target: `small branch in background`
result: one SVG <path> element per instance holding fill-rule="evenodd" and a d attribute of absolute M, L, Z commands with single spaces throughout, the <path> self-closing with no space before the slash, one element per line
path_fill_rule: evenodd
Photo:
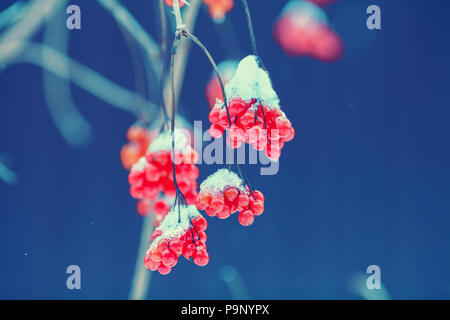
<path fill-rule="evenodd" d="M 245 12 L 247 18 L 248 28 L 249 30 L 252 47 L 252 49 L 253 55 L 258 56 L 257 48 L 256 43 L 252 21 L 250 12 L 247 1 L 246 0 L 242 0 L 242 2 Z"/>
<path fill-rule="evenodd" d="M 120 86 L 113 82 L 86 66 L 79 63 L 56 50 L 46 45 L 27 42 L 26 44 L 20 44 L 27 47 L 14 61 L 15 63 L 22 62 L 32 63 L 64 79 L 72 82 L 98 98 L 117 108 L 134 114 L 138 116 L 141 110 L 138 105 L 144 105 L 146 110 L 151 114 L 155 114 L 157 109 L 156 105 L 134 92 Z M 69 66 L 68 69 L 63 66 Z"/>
<path fill-rule="evenodd" d="M 7 167 L 1 161 L 0 164 L 0 180 L 2 180 L 6 183 L 12 185 L 16 184 L 18 181 L 19 180 L 18 175 Z"/>
<path fill-rule="evenodd" d="M 115 20 L 119 23 L 133 35 L 138 43 L 140 43 L 146 52 L 148 58 L 151 63 L 156 75 L 160 75 L 162 70 L 162 65 L 160 59 L 160 50 L 158 44 L 153 39 L 145 30 L 128 10 L 119 2 L 115 0 L 97 0 L 103 7 L 111 13 Z"/>
<path fill-rule="evenodd" d="M 29 3 L 25 3 L 24 1 L 17 1 L 1 12 L 0 13 L 0 29 L 1 29 L 15 23 L 23 18 L 23 17 L 27 11 Z"/>
<path fill-rule="evenodd" d="M 224 281 L 230 291 L 233 300 L 249 300 L 250 298 L 248 291 L 239 273 L 235 267 L 231 265 L 225 265 L 219 270 L 219 274 L 220 278 Z"/>
<path fill-rule="evenodd" d="M 144 260 L 146 252 L 151 242 L 151 235 L 153 231 L 154 225 L 153 219 L 153 215 L 149 213 L 143 220 L 140 241 L 133 279 L 132 282 L 132 286 L 129 295 L 129 300 L 144 300 L 147 298 L 152 274 L 144 265 Z"/>
<path fill-rule="evenodd" d="M 177 55 L 175 59 L 175 67 L 174 71 L 175 77 L 175 94 L 177 101 L 180 94 L 181 89 L 183 85 L 186 67 L 190 52 L 191 46 L 189 41 L 182 41 L 178 46 L 177 51 Z M 182 20 L 185 25 L 185 29 L 192 33 L 195 28 L 196 20 L 200 8 L 202 4 L 202 0 L 191 0 L 189 7 L 184 9 L 184 13 L 182 16 Z M 170 108 L 171 94 L 170 82 L 166 80 L 165 83 L 164 95 L 165 99 L 165 103 L 168 109 Z M 169 109 L 168 110 L 168 114 L 171 113 Z"/>
<path fill-rule="evenodd" d="M 70 145 L 74 147 L 82 147 L 88 144 L 92 138 L 92 129 L 89 123 L 79 111 L 73 100 L 71 91 L 70 82 L 44 69 L 43 74 L 43 85 L 47 108 L 54 123 L 61 135 L 66 141 Z M 65 15 L 61 14 L 56 14 L 50 17 L 44 30 L 43 41 L 48 46 L 60 51 L 62 55 L 68 52 L 69 33 L 68 29 L 59 27 L 65 23 Z M 66 60 L 62 60 L 60 68 L 71 72 Z M 46 64 L 54 63 L 44 55 L 42 57 Z M 63 6 L 67 5 L 68 0 L 62 0 Z"/>
<path fill-rule="evenodd" d="M 61 0 L 49 0 L 43 1 L 39 0 L 35 0 L 28 5 L 28 10 L 21 20 L 20 20 L 0 35 L 0 65 L 8 65 L 24 48 L 28 39 L 29 39 L 39 31 L 41 26 L 47 18 L 51 17 L 53 13 L 60 9 L 63 3 Z"/>

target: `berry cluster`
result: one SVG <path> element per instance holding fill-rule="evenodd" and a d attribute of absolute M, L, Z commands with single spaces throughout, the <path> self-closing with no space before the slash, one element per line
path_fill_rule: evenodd
<path fill-rule="evenodd" d="M 332 29 L 327 16 L 324 10 L 316 5 L 324 5 L 331 1 L 318 0 L 310 1 L 291 1 L 286 5 L 274 26 L 273 31 L 275 39 L 282 49 L 290 56 L 302 56 L 307 55 L 325 62 L 331 62 L 336 60 L 342 55 L 343 49 L 343 45 L 341 39 Z"/>
<path fill-rule="evenodd" d="M 227 169 L 220 169 L 212 175 L 207 178 L 201 185 L 199 194 L 196 200 L 196 207 L 200 210 L 205 210 L 206 214 L 211 217 L 216 216 L 220 219 L 225 219 L 234 213 L 239 212 L 238 220 L 241 225 L 248 226 L 254 222 L 254 216 L 258 216 L 262 214 L 264 210 L 264 195 L 259 191 L 255 190 L 251 191 L 248 186 L 244 186 L 242 179 L 235 173 Z"/>
<path fill-rule="evenodd" d="M 155 137 L 155 133 L 143 127 L 136 125 L 132 125 L 128 130 L 126 136 L 129 142 L 122 147 L 120 152 L 120 156 L 123 167 L 128 170 L 143 156 L 144 156 L 151 142 Z"/>
<path fill-rule="evenodd" d="M 244 142 L 251 145 L 257 150 L 264 150 L 267 156 L 272 160 L 276 161 L 280 158 L 282 149 L 285 143 L 293 139 L 295 135 L 295 131 L 291 123 L 281 110 L 276 108 L 271 108 L 254 99 L 248 101 L 244 101 L 238 97 L 231 100 L 228 107 L 231 123 L 231 127 L 229 124 L 227 111 L 223 106 L 223 102 L 219 99 L 214 107 L 210 112 L 209 119 L 212 124 L 209 129 L 210 135 L 214 138 L 218 138 L 222 136 L 225 130 L 228 130 L 227 145 L 233 148 L 239 148 Z"/>
<path fill-rule="evenodd" d="M 211 123 L 209 130 L 211 136 L 215 138 L 221 137 L 226 129 L 228 132 L 227 145 L 233 148 L 239 148 L 244 142 L 250 144 L 257 150 L 264 150 L 267 156 L 274 161 L 278 160 L 285 142 L 292 140 L 295 135 L 295 131 L 291 123 L 279 106 L 279 100 L 271 84 L 267 71 L 263 70 L 258 57 L 250 55 L 240 62 L 235 73 L 225 87 L 226 96 L 230 98 L 228 108 L 224 108 L 223 102 L 219 98 L 209 114 L 209 119 Z"/>
<path fill-rule="evenodd" d="M 197 266 L 205 266 L 209 261 L 209 255 L 207 251 L 206 243 L 207 237 L 205 232 L 207 228 L 207 222 L 194 206 L 179 206 L 175 205 L 160 225 L 153 233 L 151 238 L 152 242 L 145 256 L 144 263 L 147 268 L 152 271 L 158 270 L 159 273 L 165 275 L 171 272 L 172 268 L 177 264 L 178 258 L 182 255 L 188 260 L 192 259 Z"/>
<path fill-rule="evenodd" d="M 178 188 L 184 195 L 188 203 L 194 203 L 197 195 L 197 180 L 199 173 L 198 167 L 195 164 L 199 157 L 196 151 L 191 148 L 188 144 L 185 136 L 179 131 L 175 129 L 175 159 L 173 159 L 172 149 L 172 140 L 170 132 L 161 133 L 152 143 L 145 157 L 140 158 L 138 162 L 132 166 L 128 179 L 131 186 L 130 193 L 133 198 L 153 200 L 162 192 L 168 197 L 174 197 L 176 193 L 176 189 L 173 177 L 173 165 L 175 162 L 175 170 Z"/>

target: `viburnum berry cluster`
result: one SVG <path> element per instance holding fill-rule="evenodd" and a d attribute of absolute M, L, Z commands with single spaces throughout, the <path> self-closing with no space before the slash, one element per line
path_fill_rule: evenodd
<path fill-rule="evenodd" d="M 279 106 L 279 99 L 273 88 L 267 71 L 263 69 L 258 57 L 251 55 L 241 60 L 234 74 L 225 86 L 226 95 L 230 100 L 227 108 L 222 100 L 218 99 L 208 115 L 211 125 L 209 129 L 210 135 L 214 138 L 219 138 L 228 130 L 227 145 L 233 148 L 239 148 L 244 142 L 250 144 L 257 150 L 264 150 L 268 158 L 275 161 L 279 160 L 284 143 L 294 139 L 295 131 L 291 123 Z"/>
<path fill-rule="evenodd" d="M 176 194 L 176 188 L 173 178 L 173 167 L 175 167 L 178 185 L 180 190 L 189 204 L 194 203 L 197 195 L 197 179 L 199 175 L 198 167 L 195 164 L 199 157 L 198 153 L 193 149 L 187 141 L 186 137 L 180 130 L 175 129 L 175 158 L 173 158 L 172 147 L 172 137 L 169 131 L 161 133 L 151 144 L 145 157 L 140 158 L 138 162 L 132 166 L 128 179 L 131 186 L 130 193 L 133 198 L 140 199 L 154 200 L 162 191 L 166 197 L 174 197 Z"/>
<path fill-rule="evenodd" d="M 259 191 L 250 189 L 236 173 L 228 169 L 220 169 L 206 179 L 200 186 L 200 191 L 196 201 L 196 207 L 200 210 L 204 210 L 207 215 L 212 217 L 216 216 L 220 219 L 226 219 L 236 212 L 239 212 L 238 219 L 239 223 L 244 226 L 250 226 L 254 221 L 254 217 L 262 214 L 264 210 L 264 195 Z"/>
<path fill-rule="evenodd" d="M 207 91 L 208 98 L 211 102 L 211 92 L 216 94 L 216 101 L 209 114 L 211 124 L 209 131 L 212 137 L 219 138 L 227 131 L 226 143 L 229 147 L 235 149 L 246 143 L 251 144 L 256 150 L 264 150 L 267 156 L 274 161 L 279 160 L 284 143 L 294 139 L 295 131 L 290 121 L 280 107 L 280 101 L 272 86 L 269 75 L 257 54 L 247 1 L 242 0 L 246 13 L 251 33 L 253 53 L 241 60 L 228 80 L 225 86 L 219 70 L 205 46 L 187 30 L 182 22 L 180 7 L 186 2 L 165 0 L 168 5 L 173 6 L 177 24 L 171 54 L 172 113 L 170 119 L 170 132 L 165 121 L 158 137 L 153 140 L 147 151 L 131 168 L 129 175 L 130 194 L 138 200 L 138 212 L 143 215 L 149 211 L 153 211 L 156 228 L 151 237 L 151 242 L 144 259 L 145 266 L 150 270 L 164 275 L 169 273 L 178 262 L 181 255 L 200 266 L 205 266 L 210 261 L 206 245 L 206 235 L 207 223 L 198 210 L 204 210 L 208 216 L 226 219 L 238 212 L 238 222 L 245 227 L 253 224 L 255 217 L 263 214 L 265 198 L 263 192 L 253 189 L 237 164 L 219 170 L 210 176 L 201 184 L 199 193 L 197 192 L 199 171 L 195 164 L 200 157 L 186 138 L 175 126 L 176 110 L 175 80 L 174 74 L 178 41 L 183 37 L 187 37 L 200 47 L 209 59 L 217 76 L 217 80 Z M 209 5 L 213 4 L 223 9 L 233 1 L 204 0 Z M 169 116 L 164 112 L 167 121 Z"/>
<path fill-rule="evenodd" d="M 209 261 L 209 256 L 206 245 L 207 235 L 206 237 L 207 222 L 193 205 L 187 206 L 178 204 L 174 204 L 174 206 L 159 226 L 153 233 L 151 237 L 152 242 L 145 256 L 144 263 L 147 268 L 152 271 L 158 270 L 159 273 L 165 275 L 171 272 L 172 268 L 177 264 L 178 258 L 182 255 L 188 260 L 192 259 L 195 264 L 199 266 L 205 266 Z"/>

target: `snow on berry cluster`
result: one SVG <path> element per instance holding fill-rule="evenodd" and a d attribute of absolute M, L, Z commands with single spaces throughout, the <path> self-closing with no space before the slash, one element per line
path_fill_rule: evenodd
<path fill-rule="evenodd" d="M 220 219 L 225 219 L 234 213 L 239 212 L 238 219 L 239 223 L 244 226 L 250 226 L 254 221 L 254 217 L 262 214 L 264 210 L 264 197 L 262 193 L 256 190 L 252 191 L 244 184 L 241 178 L 235 173 L 227 169 L 220 169 L 206 179 L 200 186 L 200 191 L 196 201 L 196 207 L 200 210 L 205 210 L 206 214 L 211 217 L 216 216 Z"/>
<path fill-rule="evenodd" d="M 207 251 L 206 243 L 207 237 L 205 232 L 207 228 L 207 222 L 194 206 L 175 205 L 163 221 L 153 233 L 151 239 L 152 241 L 144 259 L 144 263 L 147 268 L 152 271 L 158 270 L 159 273 L 165 275 L 171 272 L 172 268 L 177 264 L 178 258 L 182 255 L 188 260 L 192 259 L 195 264 L 199 266 L 205 266 L 209 261 L 209 255 Z"/>
<path fill-rule="evenodd" d="M 295 131 L 291 123 L 279 106 L 279 99 L 272 86 L 268 73 L 261 67 L 258 57 L 251 55 L 243 59 L 239 64 L 235 73 L 225 86 L 225 92 L 229 100 L 228 113 L 223 102 L 218 99 L 208 115 L 211 125 L 209 129 L 210 135 L 214 138 L 219 138 L 228 130 L 227 145 L 233 148 L 239 148 L 244 142 L 250 144 L 257 150 L 264 150 L 269 159 L 276 161 L 280 158 L 284 143 L 294 139 Z"/>
<path fill-rule="evenodd" d="M 120 152 L 120 156 L 123 167 L 128 170 L 143 156 L 144 156 L 151 142 L 155 137 L 155 133 L 148 129 L 137 125 L 132 125 L 128 130 L 126 136 L 129 142 L 122 147 Z"/>
<path fill-rule="evenodd" d="M 173 159 L 172 146 L 172 137 L 169 131 L 161 133 L 150 145 L 146 156 L 140 158 L 138 162 L 132 166 L 128 179 L 131 186 L 130 191 L 131 196 L 137 199 L 141 199 L 154 200 L 162 191 L 166 197 L 173 197 L 177 194 L 173 178 L 173 165 L 175 162 L 175 170 L 178 187 L 185 197 L 188 203 L 194 203 L 197 195 L 197 180 L 199 173 L 198 167 L 195 164 L 199 157 L 196 151 L 189 145 L 185 136 L 180 130 L 175 129 L 175 159 Z"/>

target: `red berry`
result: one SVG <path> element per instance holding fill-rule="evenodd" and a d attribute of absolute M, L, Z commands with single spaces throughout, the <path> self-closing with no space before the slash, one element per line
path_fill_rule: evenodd
<path fill-rule="evenodd" d="M 169 212 L 170 208 L 167 205 L 163 200 L 159 200 L 154 203 L 154 207 L 153 207 L 155 214 L 161 215 L 165 215 Z"/>
<path fill-rule="evenodd" d="M 149 255 L 149 256 L 153 261 L 160 262 L 161 260 L 161 254 L 155 246 L 154 248 L 150 250 Z"/>
<path fill-rule="evenodd" d="M 238 197 L 238 206 L 242 208 L 244 208 L 248 207 L 249 203 L 249 199 L 248 197 L 245 193 L 241 193 Z"/>
<path fill-rule="evenodd" d="M 168 267 L 172 267 L 176 265 L 177 263 L 177 254 L 172 250 L 168 248 L 164 250 L 161 255 L 161 261 L 164 265 Z"/>
<path fill-rule="evenodd" d="M 157 269 L 160 274 L 165 275 L 169 274 L 170 273 L 172 268 L 167 266 L 162 263 L 161 263 L 158 268 L 159 269 Z"/>
<path fill-rule="evenodd" d="M 230 202 L 234 202 L 234 200 L 238 197 L 239 193 L 239 190 L 235 187 L 230 187 L 224 191 L 224 195 L 225 199 L 229 201 Z"/>
<path fill-rule="evenodd" d="M 200 230 L 197 230 L 196 234 L 198 239 L 198 237 L 199 237 L 201 241 L 206 242 L 207 240 L 207 236 L 205 232 Z"/>
<path fill-rule="evenodd" d="M 209 261 L 209 254 L 204 250 L 198 250 L 193 253 L 193 257 L 194 263 L 198 265 L 199 266 L 205 266 Z"/>
<path fill-rule="evenodd" d="M 169 240 L 167 238 L 159 240 L 158 245 L 157 243 L 157 247 L 158 251 L 162 253 L 166 248 L 167 250 Z"/>
<path fill-rule="evenodd" d="M 256 200 L 260 200 L 260 201 L 264 202 L 265 200 L 263 193 L 257 190 L 254 190 L 253 193 L 253 195 Z"/>
<path fill-rule="evenodd" d="M 264 204 L 262 201 L 258 200 L 255 200 L 250 203 L 250 209 L 252 210 L 253 214 L 257 216 L 261 215 L 264 211 Z"/>
<path fill-rule="evenodd" d="M 246 106 L 245 102 L 238 98 L 237 99 L 233 99 L 229 102 L 228 109 L 229 107 L 229 112 L 233 115 L 239 115 L 246 110 Z"/>
<path fill-rule="evenodd" d="M 160 264 L 160 262 L 152 260 L 150 257 L 151 256 L 146 256 L 145 255 L 144 262 L 145 267 L 151 271 L 153 271 L 157 270 Z"/>
<path fill-rule="evenodd" d="M 212 124 L 214 124 L 218 121 L 219 117 L 219 116 L 221 109 L 219 108 L 214 107 L 210 112 L 209 115 L 209 119 Z"/>
<path fill-rule="evenodd" d="M 291 141 L 295 136 L 295 131 L 293 127 L 291 127 L 290 132 L 288 136 L 284 138 L 284 141 L 287 142 Z"/>
<path fill-rule="evenodd" d="M 169 243 L 169 248 L 175 252 L 177 256 L 180 256 L 182 253 L 182 251 L 184 243 L 180 239 L 174 238 L 175 239 L 171 239 Z"/>
<path fill-rule="evenodd" d="M 198 210 L 204 210 L 208 207 L 211 202 L 212 198 L 211 194 L 207 193 L 200 193 L 197 198 L 196 201 L 196 206 Z"/>
<path fill-rule="evenodd" d="M 196 216 L 192 221 L 192 222 L 194 226 L 197 230 L 205 231 L 207 228 L 207 223 L 206 219 L 201 216 Z"/>
<path fill-rule="evenodd" d="M 239 123 L 245 128 L 247 128 L 253 124 L 254 124 L 254 120 L 255 118 L 254 112 L 250 111 L 248 111 L 243 114 L 243 115 L 239 117 Z"/>
<path fill-rule="evenodd" d="M 224 129 L 223 127 L 216 124 L 212 124 L 209 129 L 209 134 L 210 134 L 212 138 L 219 138 L 223 135 L 224 131 Z"/>
<path fill-rule="evenodd" d="M 245 210 L 239 214 L 238 219 L 239 223 L 244 226 L 248 226 L 252 224 L 254 220 L 254 215 L 251 210 Z"/>
<path fill-rule="evenodd" d="M 279 117 L 277 118 L 276 119 L 276 124 L 278 128 L 279 132 L 279 134 L 281 137 L 285 137 L 289 136 L 292 126 L 291 122 L 286 118 L 284 117 Z"/>
<path fill-rule="evenodd" d="M 226 205 L 224 205 L 222 210 L 216 213 L 216 216 L 220 219 L 225 219 L 229 217 L 231 213 L 230 207 Z"/>
<path fill-rule="evenodd" d="M 222 210 L 224 206 L 224 198 L 219 195 L 212 197 L 212 199 L 210 205 L 211 209 L 216 213 Z"/>
<path fill-rule="evenodd" d="M 183 247 L 182 253 L 185 258 L 188 259 L 191 257 L 196 249 L 195 250 L 195 245 L 191 242 L 186 242 Z"/>

